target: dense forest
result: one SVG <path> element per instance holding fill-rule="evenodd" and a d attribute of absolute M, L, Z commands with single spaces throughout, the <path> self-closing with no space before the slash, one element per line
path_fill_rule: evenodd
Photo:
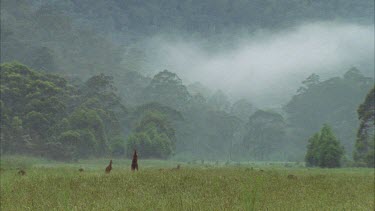
<path fill-rule="evenodd" d="M 274 0 L 234 1 L 227 0 L 213 1 L 179 1 L 175 0 L 137 1 L 133 0 L 85 1 L 1 0 L 1 101 L 1 154 L 24 154 L 68 161 L 93 157 L 130 157 L 132 150 L 136 148 L 142 158 L 174 159 L 187 161 L 199 159 L 241 161 L 245 160 L 306 161 L 310 166 L 334 167 L 354 161 L 359 165 L 374 166 L 374 90 L 373 65 L 370 61 L 361 68 L 355 66 L 332 70 L 334 74 L 322 76 L 312 72 L 294 88 L 295 92 L 284 99 L 284 103 L 270 107 L 263 107 L 256 103 L 257 99 L 233 97 L 224 90 L 206 86 L 199 81 L 186 80 L 174 69 L 157 69 L 150 60 L 156 51 L 147 47 L 148 34 L 162 34 L 170 39 L 180 36 L 190 39 L 204 39 L 202 45 L 210 51 L 227 48 L 238 34 L 252 35 L 259 30 L 275 31 L 309 21 L 321 21 L 330 20 L 374 25 L 374 1 L 310 1 L 278 1 Z M 322 146 L 331 147 L 340 158 L 333 163 L 325 162 L 325 153 L 318 150 Z"/>
<path fill-rule="evenodd" d="M 173 156 L 177 159 L 189 160 L 194 158 L 240 160 L 248 159 L 257 160 L 300 160 L 304 156 L 307 139 L 325 123 L 331 124 L 349 158 L 354 149 L 358 122 L 355 111 L 373 85 L 373 79 L 364 77 L 357 69 L 351 69 L 341 78 L 337 77 L 320 82 L 317 75 L 313 75 L 304 81 L 304 85 L 285 107 L 284 116 L 274 111 L 257 109 L 244 100 L 231 104 L 221 92 L 214 93 L 207 99 L 199 93 L 192 94 L 177 75 L 165 70 L 154 76 L 136 97 L 144 103 L 135 107 L 125 107 L 112 78 L 104 74 L 95 75 L 84 81 L 49 73 L 32 70 L 25 66 L 17 63 L 1 64 L 1 136 L 2 153 L 23 153 L 65 160 L 83 158 L 93 156 L 130 156 L 133 149 L 137 147 L 144 158 L 168 158 Z M 366 138 L 358 134 L 358 142 L 362 139 L 368 149 L 357 146 L 359 155 L 363 150 L 366 155 L 371 148 L 372 141 L 367 141 L 369 134 L 373 134 L 371 123 L 372 114 L 367 114 L 374 106 L 369 93 L 365 103 L 359 109 L 361 124 L 360 134 L 366 129 Z"/>

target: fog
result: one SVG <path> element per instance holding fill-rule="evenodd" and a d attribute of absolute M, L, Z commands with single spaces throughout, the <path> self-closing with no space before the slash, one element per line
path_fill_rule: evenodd
<path fill-rule="evenodd" d="M 1 120 L 0 154 L 28 155 L 69 162 L 81 159 L 102 158 L 132 158 L 134 148 L 138 150 L 140 159 L 169 159 L 179 161 L 203 160 L 232 162 L 251 161 L 305 161 L 312 166 L 329 167 L 327 158 L 334 158 L 335 167 L 343 166 L 352 167 L 352 160 L 359 166 L 372 166 L 371 161 L 365 161 L 371 154 L 373 131 L 362 127 L 371 123 L 365 121 L 373 106 L 367 106 L 374 91 L 374 1 L 332 1 L 316 0 L 312 1 L 210 0 L 198 1 L 158 0 L 154 1 L 136 0 L 81 1 L 73 0 L 55 1 L 35 0 L 1 0 L 1 34 L 0 50 L 1 96 L 0 100 Z M 302 82 L 313 73 L 320 75 L 320 83 L 312 76 L 313 81 L 301 90 Z M 333 147 L 326 145 L 328 137 Z M 201 91 L 202 96 L 193 96 Z"/>
<path fill-rule="evenodd" d="M 259 30 L 254 33 L 245 35 L 233 35 L 227 40 L 229 48 L 222 48 L 227 44 L 211 41 L 208 45 L 204 40 L 184 39 L 161 35 L 154 36 L 146 41 L 150 49 L 155 49 L 150 60 L 155 71 L 167 69 L 177 73 L 186 83 L 198 81 L 212 89 L 220 89 L 224 91 L 234 100 L 240 98 L 246 98 L 252 101 L 257 106 L 275 107 L 288 101 L 291 95 L 295 94 L 301 82 L 312 73 L 318 73 L 322 79 L 334 76 L 339 76 L 350 68 L 355 66 L 367 75 L 372 75 L 374 66 L 374 25 L 360 25 L 348 23 L 326 22 L 315 22 L 302 24 L 294 27 L 276 31 Z"/>

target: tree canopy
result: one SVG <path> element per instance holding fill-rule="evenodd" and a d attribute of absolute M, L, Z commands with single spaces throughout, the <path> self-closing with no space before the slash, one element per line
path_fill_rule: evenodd
<path fill-rule="evenodd" d="M 357 137 L 355 145 L 354 157 L 355 161 L 360 162 L 364 162 L 367 166 L 374 167 L 375 151 L 375 92 L 375 86 L 369 92 L 366 97 L 364 102 L 359 106 L 357 111 L 360 122 L 359 129 L 358 127 Z"/>
<path fill-rule="evenodd" d="M 284 107 L 287 119 L 294 131 L 295 137 L 290 138 L 297 141 L 311 136 L 315 131 L 319 130 L 320 126 L 325 123 L 330 124 L 345 148 L 347 153 L 354 151 L 354 142 L 358 123 L 356 112 L 358 106 L 361 102 L 374 82 L 374 78 L 365 77 L 357 68 L 351 68 L 345 73 L 343 77 L 334 77 L 320 82 L 319 76 L 315 74 L 310 75 L 307 79 L 303 81 L 303 85 L 296 94 Z M 304 147 L 300 143 L 299 147 Z"/>
<path fill-rule="evenodd" d="M 344 150 L 340 143 L 337 139 L 333 133 L 331 128 L 326 123 L 322 128 L 319 133 L 314 134 L 308 141 L 307 152 L 305 157 L 306 165 L 312 167 L 317 166 L 322 167 L 326 167 L 330 168 L 339 167 L 343 164 L 341 163 L 344 152 Z"/>
<path fill-rule="evenodd" d="M 1 67 L 1 97 L 0 102 L 1 120 L 1 153 L 16 153 L 36 155 L 58 160 L 73 160 L 98 156 L 131 156 L 133 149 L 137 149 L 142 157 L 165 159 L 173 157 L 177 159 L 218 159 L 239 160 L 243 159 L 262 160 L 299 160 L 303 157 L 305 144 L 301 141 L 310 137 L 307 153 L 304 158 L 309 166 L 334 167 L 340 166 L 343 149 L 337 140 L 341 140 L 346 152 L 353 145 L 357 121 L 353 117 L 359 96 L 364 96 L 374 80 L 363 76 L 357 69 L 351 69 L 341 78 L 337 77 L 321 81 L 318 76 L 313 74 L 303 82 L 304 89 L 299 91 L 284 108 L 284 111 L 261 110 L 256 108 L 246 100 L 241 99 L 231 104 L 223 91 L 208 91 L 196 84 L 194 89 L 188 88 L 175 73 L 168 71 L 161 71 L 148 80 L 140 74 L 124 74 L 130 84 L 135 77 L 136 85 L 119 85 L 126 88 L 121 93 L 141 89 L 131 94 L 136 100 L 128 104 L 128 98 L 123 99 L 114 77 L 104 74 L 93 75 L 86 80 L 78 80 L 74 77 L 30 69 L 26 66 L 18 63 L 3 63 Z M 354 157 L 358 163 L 366 163 L 370 167 L 373 154 L 373 88 L 358 109 L 360 127 L 358 133 Z M 333 128 L 326 126 L 317 134 L 313 135 L 313 130 L 326 122 L 333 124 Z M 338 139 L 333 134 L 333 130 L 338 134 Z"/>

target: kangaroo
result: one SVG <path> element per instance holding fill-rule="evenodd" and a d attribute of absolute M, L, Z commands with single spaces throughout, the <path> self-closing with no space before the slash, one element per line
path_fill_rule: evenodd
<path fill-rule="evenodd" d="M 180 164 L 178 164 L 176 168 L 172 168 L 172 171 L 180 170 Z"/>
<path fill-rule="evenodd" d="M 294 174 L 290 174 L 286 177 L 289 179 L 297 179 L 297 176 L 293 175 Z"/>
<path fill-rule="evenodd" d="M 110 162 L 108 166 L 106 167 L 105 172 L 106 173 L 110 173 L 110 172 L 112 169 L 112 160 L 110 160 Z"/>
<path fill-rule="evenodd" d="M 138 172 L 138 167 L 137 158 L 138 158 L 136 150 L 134 150 L 134 152 L 131 166 L 131 170 L 134 171 L 136 169 Z"/>
<path fill-rule="evenodd" d="M 18 174 L 22 176 L 26 175 L 26 171 L 25 171 L 22 169 L 18 171 Z"/>

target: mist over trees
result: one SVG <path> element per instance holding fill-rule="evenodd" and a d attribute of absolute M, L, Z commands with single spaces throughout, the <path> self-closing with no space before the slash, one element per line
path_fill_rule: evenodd
<path fill-rule="evenodd" d="M 299 160 L 304 156 L 307 138 L 314 127 L 318 128 L 326 122 L 332 122 L 340 136 L 339 140 L 344 143 L 345 151 L 351 152 L 354 148 L 348 148 L 345 144 L 353 146 L 357 124 L 340 125 L 354 120 L 350 112 L 356 109 L 372 84 L 372 79 L 365 77 L 356 69 L 351 69 L 341 78 L 335 78 L 320 82 L 317 75 L 313 75 L 303 82 L 304 85 L 286 107 L 284 116 L 276 111 L 258 110 L 254 112 L 255 108 L 245 100 L 240 100 L 232 105 L 221 92 L 212 92 L 212 96 L 206 98 L 197 91 L 194 96 L 188 92 L 186 87 L 176 74 L 165 70 L 155 75 L 136 97 L 145 103 L 134 107 L 126 107 L 113 81 L 113 77 L 103 74 L 95 75 L 80 83 L 72 78 L 36 71 L 17 63 L 1 64 L 1 103 L 2 133 L 1 139 L 2 153 L 18 153 L 49 157 L 53 159 L 64 160 L 110 155 L 117 156 L 130 156 L 134 148 L 145 158 L 169 158 L 173 156 L 183 160 L 195 158 L 208 159 L 249 160 Z M 371 92 L 358 110 L 362 122 L 358 134 L 363 134 L 357 138 L 357 159 L 371 160 L 371 137 L 367 131 L 371 131 Z M 316 150 L 328 149 L 323 143 L 323 135 L 327 135 L 329 140 L 334 140 L 331 129 L 326 133 L 322 131 L 318 141 L 310 139 L 308 150 L 310 166 L 335 167 L 340 163 L 323 164 L 315 163 Z M 341 156 L 343 149 L 332 142 L 339 151 Z M 320 104 L 323 98 L 325 103 Z M 349 134 L 346 130 L 354 132 Z"/>
<path fill-rule="evenodd" d="M 185 36 L 195 39 L 203 38 L 210 42 L 209 46 L 215 47 L 229 45 L 228 40 L 235 39 L 236 34 L 250 34 L 260 29 L 265 29 L 271 31 L 293 26 L 309 21 L 319 21 L 330 20 L 368 24 L 374 24 L 374 1 L 326 1 L 322 0 L 314 1 L 285 1 L 271 0 L 267 1 L 259 0 L 247 1 L 213 0 L 199 1 L 195 0 L 184 2 L 173 0 L 141 1 L 127 0 L 91 1 L 73 0 L 55 1 L 25 0 L 2 0 L 1 5 L 1 63 L 16 60 L 35 69 L 42 69 L 80 75 L 86 78 L 105 70 L 112 75 L 121 76 L 124 72 L 135 71 L 154 71 L 148 62 L 149 56 L 153 57 L 154 49 L 145 49 L 143 41 L 150 34 L 161 34 L 171 36 Z"/>
<path fill-rule="evenodd" d="M 271 70 L 279 68 L 271 56 L 258 61 L 255 54 L 245 58 L 264 65 L 246 67 L 247 75 L 235 70 L 242 64 L 221 63 L 211 58 L 195 54 L 198 50 L 176 46 L 175 56 L 171 60 L 188 55 L 187 61 L 174 69 L 167 68 L 166 60 L 153 61 L 171 54 L 146 43 L 153 42 L 160 36 L 171 41 L 182 39 L 195 41 L 208 52 L 227 52 L 234 48 L 234 42 L 244 36 L 283 31 L 307 22 L 320 21 L 330 21 L 370 25 L 374 23 L 374 1 L 293 1 L 265 0 L 242 1 L 218 0 L 196 1 L 158 0 L 154 1 L 116 0 L 103 1 L 73 0 L 60 1 L 20 0 L 2 0 L 1 5 L 1 101 L 1 154 L 24 154 L 68 161 L 93 157 L 130 157 L 136 148 L 141 158 L 173 159 L 186 161 L 199 159 L 241 161 L 245 160 L 304 161 L 310 166 L 339 167 L 343 158 L 352 159 L 360 165 L 374 166 L 374 78 L 368 76 L 373 67 L 372 60 L 340 68 L 328 62 L 324 70 L 327 74 L 320 74 L 320 69 L 313 70 L 306 64 L 306 70 L 300 70 L 297 78 L 282 68 L 278 73 Z M 268 91 L 260 88 L 274 89 L 283 86 L 282 77 L 288 77 L 295 81 L 301 81 L 300 87 L 290 84 L 296 92 L 290 95 L 264 95 Z M 227 83 L 243 95 L 237 95 L 227 89 L 208 85 L 202 81 L 214 84 Z M 214 67 L 208 71 L 197 72 L 193 79 L 185 77 L 191 69 L 204 70 L 207 66 Z M 241 55 L 228 53 L 219 57 L 236 62 Z M 273 81 L 258 87 L 257 81 L 261 77 Z M 277 103 L 269 106 L 259 103 L 260 99 Z M 282 58 L 278 58 L 292 62 L 298 58 Z M 270 46 L 256 46 L 259 51 Z M 224 75 L 220 72 L 223 68 L 228 68 Z M 306 73 L 305 81 L 298 78 Z M 196 57 L 205 61 L 189 60 Z M 363 55 L 355 51 L 351 55 Z M 265 67 L 259 70 L 252 70 L 256 67 Z M 255 96 L 247 93 L 260 92 Z M 339 48 L 336 55 L 342 56 Z M 222 76 L 218 82 L 216 76 Z"/>
<path fill-rule="evenodd" d="M 313 74 L 302 82 L 303 86 L 299 88 L 297 93 L 284 107 L 287 116 L 291 127 L 293 130 L 293 135 L 292 139 L 297 140 L 310 136 L 324 124 L 326 123 L 332 126 L 333 131 L 337 134 L 338 139 L 342 141 L 342 143 L 346 150 L 346 153 L 350 156 L 354 149 L 354 141 L 356 138 L 356 131 L 359 124 L 356 112 L 358 105 L 362 102 L 368 91 L 373 86 L 374 78 L 365 77 L 357 68 L 351 68 L 341 77 L 334 77 L 320 82 L 319 75 Z"/>
<path fill-rule="evenodd" d="M 256 160 L 274 160 L 282 158 L 285 154 L 286 150 L 281 150 L 285 147 L 286 141 L 286 123 L 283 117 L 279 114 L 274 112 L 270 112 L 259 110 L 249 117 L 249 120 L 246 125 L 246 132 L 243 140 L 244 144 L 248 150 L 248 154 L 252 156 Z"/>

